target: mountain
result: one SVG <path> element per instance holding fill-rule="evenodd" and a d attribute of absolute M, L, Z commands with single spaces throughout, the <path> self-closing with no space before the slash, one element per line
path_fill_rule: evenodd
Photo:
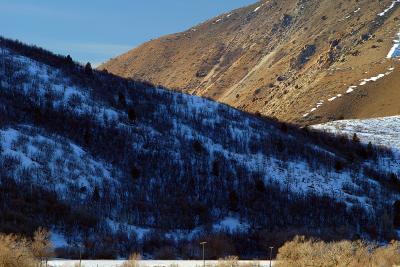
<path fill-rule="evenodd" d="M 196 26 L 184 32 L 169 35 L 153 40 L 107 62 L 99 67 L 120 76 L 146 80 L 180 91 L 211 98 L 248 112 L 256 113 L 286 121 L 307 125 L 345 118 L 365 118 L 398 115 L 400 111 L 398 106 L 400 81 L 399 61 L 394 59 L 400 55 L 399 43 L 400 39 L 400 2 L 391 0 L 332 1 L 328 0 L 267 0 L 224 14 Z"/>
<path fill-rule="evenodd" d="M 400 159 L 398 153 L 387 148 L 363 143 L 353 136 L 335 136 L 307 128 L 301 128 L 274 120 L 252 115 L 214 101 L 157 87 L 150 84 L 120 77 L 77 64 L 70 57 L 55 55 L 40 48 L 1 38 L 0 43 L 0 204 L 0 232 L 30 234 L 39 226 L 51 228 L 59 257 L 78 257 L 82 251 L 84 257 L 103 258 L 116 258 L 137 250 L 147 257 L 166 258 L 199 258 L 198 242 L 207 239 L 210 259 L 235 254 L 250 258 L 264 256 L 265 244 L 278 246 L 298 234 L 320 237 L 327 240 L 363 238 L 381 240 L 391 239 L 397 235 L 395 231 L 399 226 Z"/>

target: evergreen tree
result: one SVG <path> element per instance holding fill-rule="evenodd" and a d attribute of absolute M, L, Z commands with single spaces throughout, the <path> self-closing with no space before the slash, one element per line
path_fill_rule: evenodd
<path fill-rule="evenodd" d="M 337 172 L 341 172 L 339 171 L 343 170 L 343 163 L 341 161 L 337 160 L 335 163 L 335 166 L 334 167 Z"/>
<path fill-rule="evenodd" d="M 359 143 L 360 141 L 360 140 L 356 133 L 354 133 L 353 136 L 352 141 L 355 143 Z"/>
<path fill-rule="evenodd" d="M 203 147 L 202 143 L 198 140 L 197 140 L 193 142 L 193 147 L 195 151 L 195 152 L 200 153 L 202 152 L 203 148 Z"/>
<path fill-rule="evenodd" d="M 136 181 L 140 176 L 140 171 L 135 165 L 133 168 L 132 166 L 131 172 L 131 176 L 134 181 Z"/>
<path fill-rule="evenodd" d="M 121 92 L 119 92 L 118 97 L 118 103 L 121 108 L 125 108 L 126 106 L 126 99 L 125 95 Z"/>
<path fill-rule="evenodd" d="M 93 73 L 92 67 L 89 61 L 85 66 L 84 70 L 85 74 L 91 76 Z"/>
<path fill-rule="evenodd" d="M 66 63 L 69 65 L 73 64 L 73 61 L 71 56 L 69 55 L 67 55 L 66 59 Z"/>
<path fill-rule="evenodd" d="M 136 121 L 137 117 L 136 112 L 133 108 L 129 108 L 128 113 L 128 117 L 130 121 Z"/>
<path fill-rule="evenodd" d="M 84 137 L 84 142 L 86 146 L 89 146 L 91 143 L 91 138 L 92 140 L 91 135 L 91 134 L 89 129 L 86 129 L 86 130 L 83 137 Z"/>
<path fill-rule="evenodd" d="M 92 195 L 92 199 L 94 202 L 98 202 L 100 199 L 100 195 L 98 186 L 96 185 L 94 188 Z"/>
<path fill-rule="evenodd" d="M 239 199 L 237 194 L 236 191 L 231 191 L 229 194 L 229 205 L 231 210 L 233 211 L 237 211 L 238 207 Z"/>
<path fill-rule="evenodd" d="M 217 160 L 216 159 L 213 163 L 212 168 L 212 172 L 213 176 L 218 177 L 219 175 L 219 161 Z"/>

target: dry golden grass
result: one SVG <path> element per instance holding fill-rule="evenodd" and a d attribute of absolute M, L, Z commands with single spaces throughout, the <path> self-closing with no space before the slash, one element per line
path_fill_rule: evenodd
<path fill-rule="evenodd" d="M 39 265 L 39 261 L 35 259 L 31 249 L 31 245 L 29 241 L 24 238 L 19 237 L 15 235 L 8 235 L 0 234 L 0 267 L 35 267 Z"/>
<path fill-rule="evenodd" d="M 8 235 L 4 234 L 0 234 L 0 267 L 36 267 L 47 266 L 47 261 L 49 257 L 53 255 L 53 247 L 50 241 L 50 232 L 42 228 L 40 228 L 34 233 L 34 237 L 32 241 L 17 235 L 10 234 Z"/>
<path fill-rule="evenodd" d="M 400 242 L 394 241 L 385 247 L 378 247 L 374 244 L 367 243 L 362 241 L 350 242 L 351 241 L 330 242 L 328 243 L 313 239 L 306 239 L 303 237 L 296 237 L 293 241 L 287 242 L 284 246 L 279 249 L 277 267 L 303 267 L 307 266 L 324 267 L 361 267 L 368 266 L 391 267 L 400 264 Z"/>

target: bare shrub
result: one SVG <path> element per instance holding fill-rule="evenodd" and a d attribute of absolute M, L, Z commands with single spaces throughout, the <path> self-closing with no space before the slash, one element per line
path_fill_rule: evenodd
<path fill-rule="evenodd" d="M 389 245 L 384 247 L 380 247 L 374 250 L 372 258 L 372 265 L 375 266 L 399 266 L 400 264 L 400 242 L 398 241 L 392 241 Z"/>
<path fill-rule="evenodd" d="M 140 265 L 141 255 L 138 253 L 132 253 L 129 257 L 127 261 L 125 261 L 121 267 L 140 267 Z"/>
<path fill-rule="evenodd" d="M 239 257 L 237 256 L 227 256 L 227 257 L 219 259 L 216 267 L 239 267 Z"/>
<path fill-rule="evenodd" d="M 332 267 L 336 266 L 343 267 L 353 267 L 370 266 L 391 267 L 400 264 L 400 243 L 396 241 L 384 247 L 379 247 L 375 244 L 361 241 L 350 242 L 352 241 L 328 242 L 329 243 L 313 239 L 307 239 L 303 237 L 297 237 L 292 241 L 288 242 L 279 249 L 277 260 L 279 262 L 274 266 L 297 267 L 313 266 L 328 267 Z"/>
<path fill-rule="evenodd" d="M 26 239 L 19 237 L 15 235 L 8 235 L 0 234 L 0 267 L 34 267 L 38 266 L 39 261 L 35 259 L 31 251 L 30 243 Z"/>
<path fill-rule="evenodd" d="M 31 245 L 31 250 L 35 258 L 36 258 L 41 262 L 45 262 L 47 266 L 47 263 L 48 259 L 52 256 L 53 256 L 54 252 L 53 245 L 50 240 L 50 233 L 49 231 L 45 229 L 40 227 L 35 231 L 32 244 Z"/>

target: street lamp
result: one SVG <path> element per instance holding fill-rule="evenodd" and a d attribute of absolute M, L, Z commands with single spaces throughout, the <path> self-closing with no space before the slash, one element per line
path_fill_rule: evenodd
<path fill-rule="evenodd" d="M 203 267 L 205 267 L 205 244 L 207 244 L 207 242 L 201 242 L 200 245 L 202 245 L 202 249 L 203 261 Z"/>
<path fill-rule="evenodd" d="M 270 248 L 270 267 L 272 267 L 272 252 L 274 247 L 270 246 L 272 247 L 268 247 Z"/>

